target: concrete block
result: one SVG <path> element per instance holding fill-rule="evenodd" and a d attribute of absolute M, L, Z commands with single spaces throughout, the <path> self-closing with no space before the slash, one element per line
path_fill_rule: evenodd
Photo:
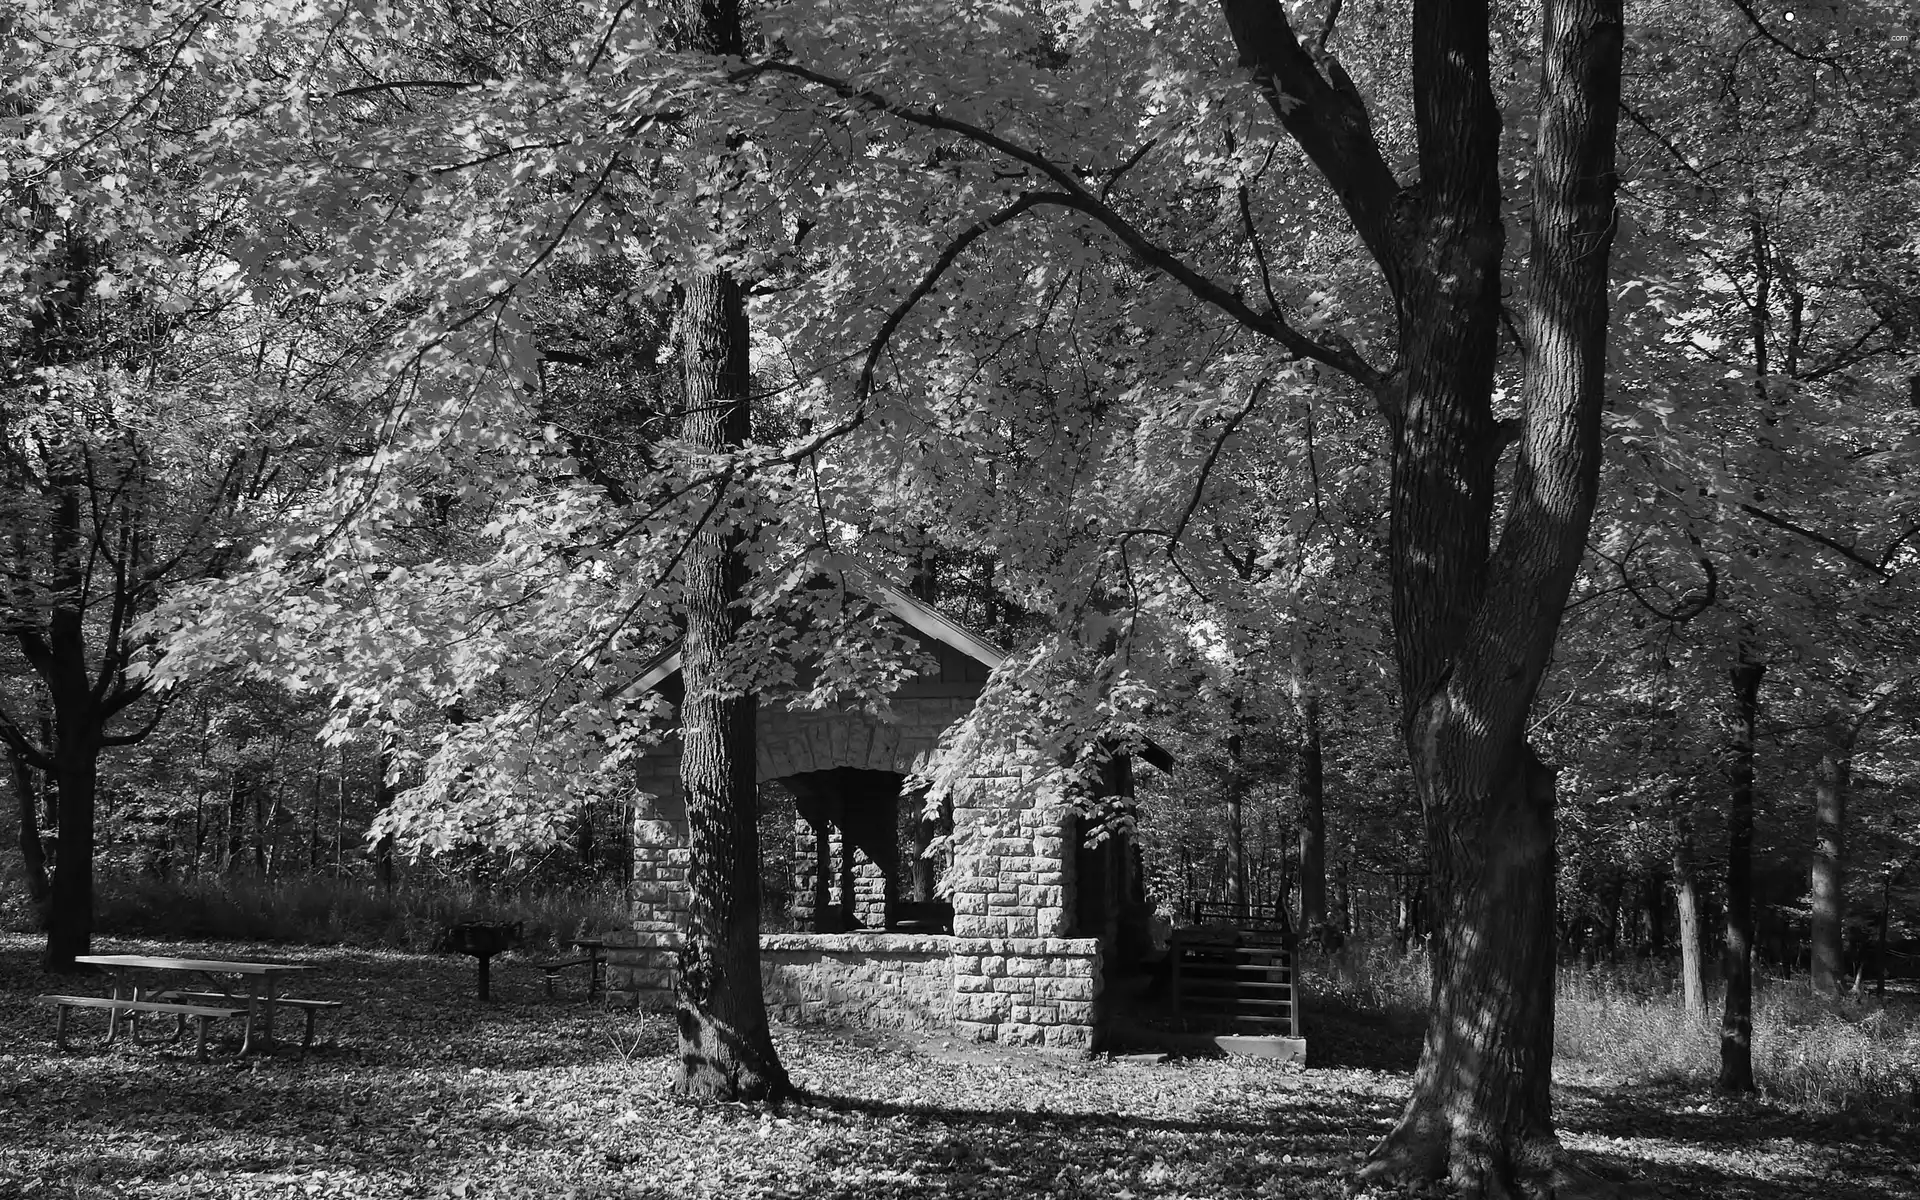
<path fill-rule="evenodd" d="M 1053 977 L 1032 980 L 1030 984 L 1031 993 L 1037 998 L 1052 1001 L 1091 1001 L 1095 999 L 1094 981 L 1089 977 Z"/>
<path fill-rule="evenodd" d="M 996 993 L 963 993 L 955 995 L 953 1012 L 956 1020 L 984 1022 L 1003 1022 L 1009 1017 L 1013 1003 L 1012 997 Z"/>

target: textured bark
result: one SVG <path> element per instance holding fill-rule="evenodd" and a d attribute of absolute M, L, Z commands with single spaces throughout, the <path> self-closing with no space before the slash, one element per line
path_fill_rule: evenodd
<path fill-rule="evenodd" d="M 1419 192 L 1402 200 L 1411 224 L 1398 298 L 1404 382 L 1380 397 L 1393 431 L 1390 547 L 1395 638 L 1408 753 L 1428 829 L 1436 935 L 1429 1025 L 1411 1097 L 1396 1127 L 1374 1149 L 1362 1177 L 1425 1184 L 1443 1178 L 1465 1196 L 1573 1195 L 1589 1182 L 1559 1151 L 1549 1104 L 1553 1020 L 1554 777 L 1525 740 L 1526 724 L 1590 526 L 1597 488 L 1607 325 L 1607 266 L 1614 223 L 1614 140 L 1623 28 L 1618 0 L 1545 0 L 1539 133 L 1534 156 L 1525 331 L 1528 354 L 1516 461 L 1497 547 L 1488 553 L 1504 435 L 1491 410 L 1504 236 L 1499 190 L 1499 122 L 1489 78 L 1488 10 L 1483 3 L 1418 0 L 1413 9 L 1414 110 L 1420 161 Z"/>
<path fill-rule="evenodd" d="M 1309 685 L 1303 688 L 1298 708 L 1302 728 L 1295 759 L 1296 791 L 1299 807 L 1299 836 L 1300 930 L 1303 935 L 1331 942 L 1328 932 L 1327 875 L 1326 866 L 1323 762 L 1319 698 Z"/>
<path fill-rule="evenodd" d="M 95 846 L 95 807 L 99 748 L 88 729 L 58 732 L 54 756 L 54 772 L 61 795 L 53 880 L 47 918 L 47 937 L 43 961 L 43 968 L 54 973 L 79 970 L 73 959 L 90 951 L 93 922 L 93 862 Z"/>
<path fill-rule="evenodd" d="M 693 533 L 683 568 L 686 626 L 681 657 L 686 696 L 680 711 L 682 781 L 691 833 L 690 922 L 681 954 L 677 1014 L 681 1062 L 675 1090 L 690 1097 L 728 1101 L 778 1100 L 793 1090 L 770 1039 L 759 969 L 759 863 L 755 753 L 756 698 L 731 688 L 729 662 L 744 616 L 740 605 L 749 573 L 742 552 L 745 533 L 721 525 L 717 516 Z M 685 281 L 680 315 L 685 393 L 682 436 L 695 451 L 739 446 L 750 437 L 747 321 L 739 283 L 724 272 L 703 272 Z"/>
<path fill-rule="evenodd" d="M 1672 860 L 1672 875 L 1681 957 L 1681 977 L 1685 1010 L 1695 1020 L 1704 1024 L 1707 1014 L 1702 967 L 1698 890 L 1694 864 L 1694 850 L 1691 823 L 1683 817 L 1676 821 L 1676 832 Z"/>
<path fill-rule="evenodd" d="M 1810 870 L 1811 926 L 1811 987 L 1817 992 L 1836 995 L 1844 984 L 1845 866 L 1845 830 L 1848 786 L 1850 782 L 1851 747 L 1838 740 L 1823 752 L 1816 771 L 1814 847 Z"/>
<path fill-rule="evenodd" d="M 1719 1087 L 1727 1091 L 1750 1092 L 1755 1088 L 1751 1057 L 1752 954 L 1754 934 L 1751 883 L 1753 827 L 1755 737 L 1759 688 L 1766 668 L 1752 657 L 1751 649 L 1743 644 L 1731 669 L 1732 703 L 1728 718 L 1727 777 L 1729 792 L 1728 823 L 1728 858 L 1725 900 L 1726 908 L 1723 959 L 1725 997 L 1721 1023 Z"/>

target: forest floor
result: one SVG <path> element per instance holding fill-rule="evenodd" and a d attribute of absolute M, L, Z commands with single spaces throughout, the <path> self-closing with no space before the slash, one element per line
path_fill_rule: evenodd
<path fill-rule="evenodd" d="M 1406 1094 L 1419 1031 L 1404 1023 L 1341 1013 L 1308 1014 L 1309 1067 L 1245 1060 L 1146 1062 L 981 1048 L 943 1039 L 776 1027 L 776 1042 L 796 1081 L 819 1099 L 775 1112 L 744 1106 L 690 1106 L 666 1094 L 674 1044 L 668 1019 L 585 1004 L 577 977 L 560 1000 L 546 1000 L 538 972 L 523 959 L 495 960 L 493 1004 L 476 1001 L 472 959 L 337 949 L 116 942 L 99 950 L 296 959 L 321 964 L 310 991 L 350 1005 L 312 1055 L 195 1062 L 189 1049 L 141 1046 L 61 1053 L 52 1047 L 53 1010 L 31 1001 L 41 991 L 99 992 L 98 981 L 48 978 L 38 971 L 36 938 L 0 934 L 0 1197 L 10 1200 L 284 1197 L 723 1198 L 1034 1197 L 1104 1199 L 1353 1196 L 1347 1176 L 1370 1143 L 1390 1125 Z M 1600 1174 L 1680 1198 L 1861 1200 L 1920 1195 L 1920 1128 L 1905 1114 L 1814 1114 L 1771 1103 L 1587 1077 L 1556 1088 L 1562 1139 Z M 83 1035 L 104 1025 L 98 1013 L 84 1015 Z"/>

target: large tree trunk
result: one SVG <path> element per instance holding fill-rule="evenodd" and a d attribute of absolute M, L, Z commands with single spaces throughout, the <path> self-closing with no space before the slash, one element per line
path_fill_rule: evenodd
<path fill-rule="evenodd" d="M 1300 896 L 1300 935 L 1316 939 L 1330 946 L 1335 939 L 1329 936 L 1328 923 L 1324 801 L 1324 780 L 1319 698 L 1309 682 L 1300 686 L 1299 713 L 1302 728 L 1295 759 L 1296 790 L 1300 817 L 1298 840 Z"/>
<path fill-rule="evenodd" d="M 1691 823 L 1683 816 L 1677 819 L 1672 861 L 1673 888 L 1681 956 L 1681 977 L 1685 1010 L 1692 1019 L 1704 1025 L 1707 1014 L 1703 980 L 1698 892 L 1693 860 L 1694 853 Z"/>
<path fill-rule="evenodd" d="M 683 566 L 686 621 L 681 664 L 686 693 L 681 709 L 682 781 L 691 835 L 689 928 L 681 951 L 677 1011 L 680 1067 L 674 1090 L 694 1098 L 728 1101 L 779 1100 L 792 1086 L 773 1046 L 765 1012 L 759 962 L 759 861 L 755 746 L 756 698 L 734 688 L 730 663 L 744 618 L 742 603 L 749 572 L 742 553 L 746 532 L 728 527 L 723 504 L 692 536 Z M 747 328 L 743 289 L 724 271 L 697 273 L 683 283 L 681 322 L 684 404 L 682 436 L 694 451 L 737 448 L 751 437 Z M 738 52 L 738 11 L 729 28 L 705 8 L 706 48 L 717 53 Z"/>
<path fill-rule="evenodd" d="M 90 730 L 69 732 L 70 726 L 57 718 L 54 770 L 61 796 L 58 831 L 43 966 L 49 972 L 75 972 L 74 956 L 90 953 L 93 927 L 93 872 L 98 746 Z"/>
<path fill-rule="evenodd" d="M 1765 668 L 1743 642 L 1730 672 L 1733 700 L 1728 722 L 1728 855 L 1725 907 L 1724 963 L 1725 997 L 1721 1024 L 1719 1088 L 1745 1093 L 1755 1090 L 1751 1058 L 1751 1020 L 1753 927 L 1751 885 L 1753 825 L 1755 738 L 1759 689 Z"/>
<path fill-rule="evenodd" d="M 1500 305 L 1503 234 L 1499 193 L 1499 122 L 1489 81 L 1487 8 L 1479 3 L 1418 0 L 1414 8 L 1415 121 L 1420 137 L 1419 223 L 1400 308 L 1406 404 L 1395 423 L 1391 541 L 1394 624 L 1408 755 L 1428 828 L 1436 928 L 1429 1024 L 1410 1099 L 1396 1127 L 1375 1148 L 1363 1176 L 1420 1182 L 1443 1178 L 1468 1197 L 1547 1196 L 1587 1178 L 1565 1160 L 1554 1133 L 1549 1096 L 1553 1039 L 1555 782 L 1526 740 L 1526 724 L 1584 548 L 1597 492 L 1607 327 L 1607 266 L 1615 218 L 1614 140 L 1623 32 L 1619 0 L 1544 0 L 1542 94 L 1533 168 L 1523 413 L 1504 526 L 1492 554 L 1487 551 L 1504 438 L 1490 404 Z"/>
<path fill-rule="evenodd" d="M 1845 833 L 1847 794 L 1850 780 L 1851 747 L 1837 736 L 1821 756 L 1816 773 L 1815 804 L 1815 841 L 1810 870 L 1811 924 L 1811 986 L 1818 993 L 1837 994 L 1844 983 L 1845 867 Z"/>
<path fill-rule="evenodd" d="M 1393 1175 L 1417 1178 L 1445 1177 L 1470 1194 L 1502 1195 L 1546 1183 L 1557 1155 L 1549 1097 L 1553 1033 L 1554 775 L 1522 742 L 1503 755 L 1492 795 L 1476 796 L 1462 785 L 1443 754 L 1416 760 L 1416 779 L 1434 826 L 1432 895 L 1439 911 L 1432 946 L 1433 986 L 1428 1028 L 1408 1107 L 1394 1130 L 1373 1153 L 1375 1163 L 1391 1164 Z"/>

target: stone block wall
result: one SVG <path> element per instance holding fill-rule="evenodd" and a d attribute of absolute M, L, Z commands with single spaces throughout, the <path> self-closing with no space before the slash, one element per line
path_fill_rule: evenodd
<path fill-rule="evenodd" d="M 946 1030 L 975 1041 L 1087 1051 L 1095 1047 L 1099 1035 L 1102 953 L 1097 939 L 989 938 L 861 932 L 840 934 L 767 934 L 762 936 L 762 980 L 770 1017 L 789 1024 L 822 1023 L 891 1030 Z M 671 968 L 678 936 L 635 934 L 609 945 L 611 998 L 614 1003 L 672 1006 Z"/>
<path fill-rule="evenodd" d="M 645 933 L 671 933 L 685 928 L 689 909 L 688 871 L 690 862 L 690 832 L 679 775 L 680 759 L 677 740 L 670 741 L 641 761 L 637 785 L 633 839 L 635 860 L 632 887 L 634 931 Z"/>
<path fill-rule="evenodd" d="M 954 1032 L 977 1041 L 1083 1050 L 1094 1048 L 1100 1023 L 1099 1004 L 1102 982 L 1102 951 L 1098 939 L 1062 938 L 957 938 L 953 941 Z"/>
<path fill-rule="evenodd" d="M 673 1008 L 678 954 L 682 935 L 678 930 L 650 931 L 636 929 L 625 933 L 612 933 L 604 936 L 607 965 L 608 1002 L 617 1007 L 638 1007 L 653 1010 L 665 1010 Z"/>
<path fill-rule="evenodd" d="M 876 933 L 770 934 L 762 936 L 761 974 L 770 1017 L 790 1024 L 823 1023 L 892 1030 L 944 1029 L 952 1024 L 954 1001 L 953 958 L 947 936 Z"/>
<path fill-rule="evenodd" d="M 970 781 L 954 802 L 954 864 L 951 880 L 956 936 L 995 938 L 1060 938 L 1072 933 L 1069 900 L 1073 856 L 1064 852 L 1063 826 L 1068 811 L 1065 805 L 1038 803 L 1026 793 L 1023 778 L 1013 775 L 983 776 Z"/>

